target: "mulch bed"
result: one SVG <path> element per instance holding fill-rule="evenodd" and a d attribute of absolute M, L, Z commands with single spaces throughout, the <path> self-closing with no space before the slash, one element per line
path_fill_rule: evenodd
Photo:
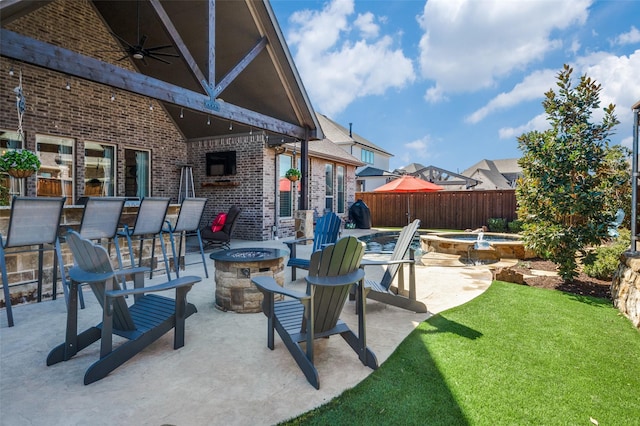
<path fill-rule="evenodd" d="M 611 281 L 601 280 L 588 276 L 581 272 L 572 282 L 563 282 L 561 278 L 557 276 L 547 276 L 525 277 L 525 284 L 529 286 L 550 289 L 554 289 L 576 294 L 604 298 L 611 300 Z M 532 270 L 553 271 L 557 271 L 556 265 L 552 262 L 545 260 L 536 258 L 518 262 L 518 264 L 509 268 L 515 271 L 526 275 L 530 275 Z"/>

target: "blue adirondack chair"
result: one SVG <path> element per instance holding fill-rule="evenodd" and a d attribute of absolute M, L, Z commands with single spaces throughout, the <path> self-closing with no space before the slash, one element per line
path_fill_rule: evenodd
<path fill-rule="evenodd" d="M 289 259 L 287 266 L 291 266 L 291 273 L 292 281 L 296 280 L 296 268 L 309 270 L 310 260 L 305 258 L 298 258 L 296 252 L 297 245 L 313 241 L 312 253 L 322 249 L 329 244 L 333 244 L 337 241 L 340 230 L 341 220 L 335 213 L 329 212 L 318 219 L 314 231 L 314 238 L 302 238 L 284 242 L 288 247 L 290 251 Z"/>

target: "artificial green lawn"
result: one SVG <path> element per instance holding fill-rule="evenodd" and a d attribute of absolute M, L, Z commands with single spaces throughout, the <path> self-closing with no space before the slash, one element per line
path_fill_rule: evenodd
<path fill-rule="evenodd" d="M 485 293 L 470 302 L 437 315 L 420 324 L 401 344 L 385 363 L 360 384 L 323 406 L 287 423 L 334 425 L 346 424 L 441 425 L 593 425 L 595 420 L 601 425 L 640 425 L 640 332 L 606 300 L 495 281 Z"/>

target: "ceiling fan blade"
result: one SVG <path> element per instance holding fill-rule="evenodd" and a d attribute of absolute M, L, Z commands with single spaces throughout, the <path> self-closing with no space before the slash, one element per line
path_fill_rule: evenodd
<path fill-rule="evenodd" d="M 148 55 L 153 55 L 162 56 L 179 58 L 180 56 L 179 54 L 171 53 L 153 52 L 148 52 Z"/>
<path fill-rule="evenodd" d="M 123 43 L 127 46 L 131 48 L 134 48 L 134 46 L 132 45 L 127 41 L 118 35 L 112 32 L 111 34 L 114 36 Z"/>
<path fill-rule="evenodd" d="M 173 45 L 165 45 L 161 46 L 157 46 L 148 48 L 146 50 L 150 52 L 153 51 L 160 50 L 168 48 L 173 48 Z"/>
<path fill-rule="evenodd" d="M 144 35 L 140 38 L 138 46 L 141 50 L 142 49 L 147 39 L 147 35 Z"/>
<path fill-rule="evenodd" d="M 171 62 L 167 61 L 162 58 L 159 57 L 154 54 L 149 54 L 148 57 L 155 60 L 162 62 L 166 64 L 171 64 Z"/>

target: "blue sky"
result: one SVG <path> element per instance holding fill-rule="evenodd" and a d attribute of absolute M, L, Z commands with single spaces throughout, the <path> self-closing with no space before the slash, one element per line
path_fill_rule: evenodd
<path fill-rule="evenodd" d="M 640 1 L 634 0 L 395 0 L 336 0 L 314 1 L 270 0 L 314 109 L 346 127 L 352 122 L 354 131 L 394 155 L 389 164 L 392 170 L 413 162 L 440 167 L 454 172 L 463 170 L 483 159 L 517 158 L 521 155 L 516 139 L 523 132 L 548 128 L 541 104 L 544 93 L 555 86 L 555 78 L 565 62 L 574 67 L 574 82 L 585 73 L 602 85 L 601 105 L 616 104 L 616 113 L 621 123 L 611 141 L 631 147 L 632 135 L 631 106 L 640 100 Z"/>

